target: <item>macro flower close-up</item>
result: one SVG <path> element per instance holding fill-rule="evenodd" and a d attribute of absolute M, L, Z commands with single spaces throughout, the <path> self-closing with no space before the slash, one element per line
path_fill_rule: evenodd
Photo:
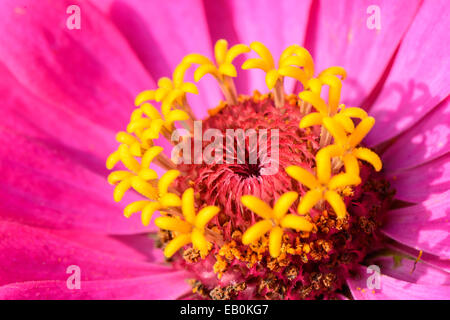
<path fill-rule="evenodd" d="M 445 0 L 339 0 L 146 0 L 56 1 L 4 0 L 0 2 L 0 171 L 2 175 L 0 198 L 0 300 L 59 300 L 72 299 L 117 300 L 450 300 L 450 33 L 450 8 Z"/>

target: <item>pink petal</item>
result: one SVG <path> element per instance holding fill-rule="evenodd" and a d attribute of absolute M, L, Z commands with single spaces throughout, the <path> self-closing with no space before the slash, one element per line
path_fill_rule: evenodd
<path fill-rule="evenodd" d="M 130 261 L 137 261 L 158 263 L 162 263 L 165 259 L 163 255 L 163 251 L 155 247 L 155 242 L 150 234 L 116 235 L 106 235 L 87 233 L 78 231 L 56 230 L 46 229 L 45 231 L 50 234 L 69 241 L 75 242 L 85 247 L 92 248 L 99 251 L 116 256 L 125 258 Z"/>
<path fill-rule="evenodd" d="M 0 299 L 9 300 L 52 300 L 75 299 L 82 300 L 86 299 L 105 300 L 113 300 L 117 299 L 124 300 L 139 300 L 143 299 L 160 300 L 169 300 L 176 299 L 185 294 L 190 292 L 190 287 L 185 281 L 187 275 L 183 272 L 167 272 L 149 276 L 136 278 L 101 281 L 81 281 L 81 289 L 68 289 L 65 281 L 37 281 L 17 283 L 7 285 L 0 287 Z"/>
<path fill-rule="evenodd" d="M 450 273 L 450 260 L 433 255 L 426 252 L 422 252 L 420 259 L 420 261 L 426 262 L 425 263 L 445 272 Z M 419 257 L 420 252 L 417 250 L 397 242 L 393 242 L 387 245 L 390 249 L 407 255 L 413 257 Z"/>
<path fill-rule="evenodd" d="M 367 288 L 367 278 L 373 274 L 365 274 L 365 268 L 361 267 L 360 276 L 354 279 L 348 279 L 347 281 L 353 296 L 357 300 L 446 300 L 450 298 L 450 286 L 438 285 L 427 285 L 411 283 L 393 278 L 386 275 L 381 275 L 380 282 L 380 289 L 371 289 Z"/>
<path fill-rule="evenodd" d="M 395 198 L 401 200 L 414 203 L 419 203 L 438 195 L 441 194 L 450 189 L 450 155 L 448 152 L 446 155 L 422 165 L 414 168 L 397 172 L 393 172 L 389 173 L 390 182 L 392 187 L 396 189 L 396 193 Z"/>
<path fill-rule="evenodd" d="M 348 77 L 344 82 L 342 93 L 342 102 L 352 106 L 359 106 L 372 91 L 381 77 L 390 60 L 417 11 L 420 1 L 405 0 L 392 2 L 388 0 L 342 1 L 325 0 L 318 2 L 311 14 L 311 19 L 306 42 L 306 47 L 312 51 L 315 60 L 317 73 L 330 66 L 343 66 L 347 71 Z M 373 9 L 367 12 L 370 6 L 378 6 L 380 13 L 381 30 L 369 29 L 371 19 L 374 15 Z"/>
<path fill-rule="evenodd" d="M 392 256 L 388 257 L 383 257 L 377 258 L 369 263 L 379 266 L 381 273 L 392 278 L 408 282 L 419 284 L 440 286 L 441 285 L 450 285 L 450 273 L 435 268 L 421 260 L 418 261 L 414 268 L 415 260 L 417 258 L 409 258 L 400 256 L 399 264 L 397 264 Z"/>
<path fill-rule="evenodd" d="M 203 9 L 203 5 L 200 0 L 190 1 L 158 1 L 154 0 L 148 1 L 137 0 L 123 1 L 114 1 L 110 0 L 96 3 L 109 17 L 127 40 L 145 67 L 155 80 L 164 76 L 171 77 L 174 69 L 180 63 L 184 56 L 190 53 L 200 53 L 212 57 L 212 46 L 207 23 Z M 202 117 L 206 115 L 206 110 L 219 104 L 221 97 L 217 82 L 211 77 L 206 77 L 199 82 L 199 96 L 189 94 L 188 99 L 197 116 Z M 193 81 L 192 75 L 193 69 L 187 74 L 186 81 Z"/>
<path fill-rule="evenodd" d="M 106 169 L 104 169 L 104 159 L 92 158 L 75 149 L 67 148 L 56 140 L 49 138 L 34 137 L 0 129 L 0 152 L 2 179 L 0 198 L 0 219 L 14 220 L 22 223 L 62 229 L 78 229 L 94 231 L 105 233 L 126 234 L 139 232 L 148 229 L 143 227 L 138 214 L 127 219 L 123 216 L 122 209 L 128 202 L 142 198 L 130 192 L 119 205 L 113 201 L 113 186 L 108 185 L 106 181 Z"/>
<path fill-rule="evenodd" d="M 116 131 L 123 128 L 129 119 L 135 95 L 153 84 L 152 79 L 146 74 L 144 69 L 121 35 L 110 22 L 90 4 L 86 2 L 79 3 L 81 10 L 81 30 L 69 30 L 66 26 L 66 20 L 69 16 L 65 11 L 74 1 L 48 1 L 13 0 L 15 1 L 1 1 L 0 14 L 0 29 L 2 33 L 0 40 L 0 59 L 17 79 L 21 83 L 34 94 L 51 105 L 70 111 L 104 127 Z"/>
<path fill-rule="evenodd" d="M 424 2 L 403 41 L 397 55 L 393 66 L 377 99 L 369 113 L 376 118 L 377 123 L 365 141 L 370 145 L 375 145 L 393 137 L 417 123 L 421 118 L 445 99 L 448 94 L 448 71 L 450 64 L 448 57 L 450 52 L 450 43 L 447 23 L 434 23 L 437 17 L 449 16 L 450 10 L 446 0 Z"/>
<path fill-rule="evenodd" d="M 390 211 L 388 215 L 386 224 L 382 228 L 383 233 L 395 240 L 418 250 L 423 250 L 432 254 L 445 258 L 450 258 L 450 238 L 449 234 L 450 226 L 449 219 L 450 211 L 448 210 L 450 201 L 450 192 L 446 192 L 438 196 L 436 196 L 420 204 L 400 209 Z"/>
<path fill-rule="evenodd" d="M 14 282 L 48 280 L 60 280 L 65 281 L 69 276 L 66 272 L 68 267 L 74 265 L 81 269 L 81 281 L 117 279 L 121 279 L 151 275 L 155 273 L 168 272 L 171 268 L 155 263 L 145 262 L 142 258 L 136 259 L 140 255 L 131 248 L 125 249 L 123 244 L 119 244 L 111 238 L 89 234 L 66 233 L 62 236 L 48 232 L 44 229 L 35 228 L 11 222 L 0 222 L 0 259 L 2 263 L 0 270 L 0 285 Z M 105 252 L 103 248 L 109 245 L 116 247 Z M 154 251 L 153 247 L 147 247 L 148 252 Z M 77 238 L 81 236 L 82 240 Z"/>
<path fill-rule="evenodd" d="M 55 144 L 59 144 L 69 149 L 75 149 L 81 154 L 85 154 L 87 159 L 92 157 L 91 163 L 97 157 L 103 160 L 107 157 L 114 147 L 115 141 L 115 132 L 106 129 L 66 108 L 61 108 L 43 101 L 31 93 L 18 81 L 4 65 L 0 63 L 0 94 L 2 97 L 2 116 L 0 119 L 0 124 L 3 129 L 11 132 L 15 132 L 25 135 L 32 136 L 37 139 L 51 141 Z M 96 167 L 92 165 L 93 169 Z"/>
<path fill-rule="evenodd" d="M 242 43 L 249 44 L 254 41 L 259 41 L 265 44 L 271 51 L 276 64 L 283 49 L 292 44 L 298 44 L 302 45 L 305 37 L 311 0 L 303 1 L 290 0 L 286 1 L 254 0 L 246 1 L 234 0 L 232 1 L 211 1 L 205 6 L 207 15 L 213 30 L 213 38 L 219 36 L 230 34 Z M 268 90 L 264 80 L 264 72 L 260 70 L 251 70 L 249 71 L 241 71 L 241 74 L 248 72 L 248 76 L 250 81 L 246 92 L 249 93 L 256 89 L 266 93 Z M 286 85 L 286 91 L 290 92 L 294 86 L 292 82 Z M 255 53 L 251 53 L 246 56 L 256 57 Z M 230 28 L 220 27 L 231 25 Z"/>
<path fill-rule="evenodd" d="M 399 137 L 389 148 L 383 156 L 386 171 L 391 171 L 416 166 L 436 158 L 446 153 L 450 150 L 450 98 L 448 98 L 427 115 L 416 125 Z"/>

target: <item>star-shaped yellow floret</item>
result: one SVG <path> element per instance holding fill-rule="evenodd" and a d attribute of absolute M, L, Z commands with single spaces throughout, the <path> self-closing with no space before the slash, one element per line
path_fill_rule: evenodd
<path fill-rule="evenodd" d="M 241 201 L 243 205 L 255 213 L 263 219 L 250 227 L 243 235 L 242 242 L 247 245 L 255 242 L 265 234 L 270 231 L 269 240 L 269 251 L 271 256 L 275 258 L 279 256 L 281 248 L 283 232 L 283 228 L 290 228 L 299 231 L 304 231 L 309 232 L 313 229 L 313 224 L 303 217 L 291 214 L 286 214 L 291 206 L 296 200 L 298 198 L 298 194 L 292 191 L 283 194 L 276 202 L 273 209 L 263 201 L 255 196 L 247 195 L 241 197 Z"/>
<path fill-rule="evenodd" d="M 158 89 L 154 90 L 146 90 L 138 94 L 135 100 L 135 106 L 139 106 L 142 104 L 151 100 L 162 101 L 161 111 L 165 116 L 170 110 L 174 103 L 181 107 L 186 107 L 186 93 L 198 94 L 198 90 L 195 84 L 189 82 L 185 82 L 184 79 L 186 71 L 190 68 L 191 64 L 190 63 L 182 62 L 175 69 L 171 79 L 167 77 L 163 77 L 158 80 Z"/>
<path fill-rule="evenodd" d="M 170 139 L 171 134 L 175 128 L 174 123 L 177 121 L 184 121 L 190 119 L 188 113 L 182 110 L 178 109 L 168 111 L 162 116 L 156 108 L 151 103 L 143 103 L 133 114 L 127 127 L 127 133 L 133 133 L 137 137 L 136 141 L 131 141 L 130 149 L 133 154 L 137 156 L 141 155 L 142 151 L 147 149 L 152 145 L 154 139 L 158 139 L 160 134 L 169 139 Z M 124 143 L 128 143 L 125 140 Z"/>
<path fill-rule="evenodd" d="M 113 171 L 108 177 L 108 182 L 111 184 L 116 185 L 114 192 L 114 199 L 117 203 L 122 199 L 126 191 L 132 187 L 143 196 L 153 200 L 157 198 L 157 189 L 149 182 L 158 178 L 157 173 L 153 170 L 149 168 L 151 163 L 156 156 L 162 152 L 163 148 L 158 146 L 154 146 L 148 149 L 142 158 L 140 163 L 131 153 L 129 147 L 125 144 L 121 144 L 118 149 L 109 156 L 106 163 L 107 168 L 112 169 L 120 160 L 129 171 L 123 170 Z"/>
<path fill-rule="evenodd" d="M 194 74 L 194 80 L 197 82 L 205 75 L 209 73 L 215 77 L 219 81 L 223 81 L 224 76 L 233 77 L 237 77 L 237 73 L 236 69 L 232 63 L 237 56 L 250 51 L 249 47 L 243 44 L 237 44 L 228 49 L 228 41 L 221 39 L 216 42 L 214 50 L 215 58 L 215 62 L 214 62 L 205 56 L 197 53 L 187 55 L 183 60 L 184 63 L 195 64 L 199 65 Z"/>
<path fill-rule="evenodd" d="M 335 153 L 335 156 L 339 156 L 342 158 L 345 156 L 354 158 L 363 160 L 369 162 L 374 167 L 376 171 L 380 171 L 382 168 L 382 161 L 376 153 L 366 148 L 361 147 L 357 148 L 356 147 L 368 133 L 375 124 L 375 119 L 372 117 L 366 117 L 360 122 L 352 133 L 348 136 L 342 125 L 334 119 L 330 118 L 325 118 L 323 121 L 324 126 L 334 138 L 334 145 L 339 148 Z"/>
<path fill-rule="evenodd" d="M 307 89 L 299 93 L 299 98 L 313 106 L 317 112 L 309 113 L 302 118 L 299 124 L 300 128 L 304 128 L 315 125 L 321 125 L 324 118 L 332 117 L 342 125 L 347 132 L 353 132 L 354 128 L 353 122 L 350 118 L 356 118 L 363 119 L 367 117 L 367 113 L 362 109 L 354 107 L 350 108 L 346 108 L 343 104 L 339 105 L 342 83 L 338 76 L 338 75 L 345 79 L 345 70 L 340 67 L 332 67 L 323 71 L 318 78 L 314 78 L 309 80 Z M 324 85 L 329 85 L 328 103 L 323 99 L 321 97 L 321 90 Z M 338 107 L 341 108 L 337 114 Z"/>
<path fill-rule="evenodd" d="M 203 208 L 196 214 L 193 188 L 189 188 L 183 193 L 181 201 L 182 215 L 183 213 L 184 220 L 176 217 L 159 217 L 155 219 L 155 225 L 162 229 L 172 231 L 177 233 L 176 237 L 168 243 L 164 250 L 164 255 L 169 258 L 185 245 L 192 243 L 194 248 L 200 251 L 202 256 L 207 256 L 209 248 L 209 243 L 205 237 L 205 229 L 210 220 L 219 213 L 220 208 L 213 206 L 207 206 Z"/>
<path fill-rule="evenodd" d="M 197 64 L 200 66 L 195 70 L 194 79 L 197 82 L 208 73 L 215 77 L 228 103 L 233 104 L 237 104 L 237 95 L 235 86 L 232 78 L 237 77 L 237 72 L 235 67 L 232 62 L 237 57 L 242 54 L 250 51 L 249 47 L 243 44 L 237 44 L 228 49 L 228 41 L 221 39 L 216 42 L 214 50 L 215 62 L 214 62 L 205 56 L 197 53 L 187 55 L 183 60 L 183 63 L 190 64 Z"/>
<path fill-rule="evenodd" d="M 170 207 L 177 207 L 181 206 L 181 200 L 178 195 L 168 192 L 168 188 L 172 183 L 181 173 L 177 170 L 168 170 L 159 180 L 157 184 L 158 196 L 156 201 L 143 200 L 134 202 L 126 206 L 124 210 L 124 216 L 129 217 L 134 213 L 141 211 L 141 218 L 143 225 L 147 226 L 150 222 L 153 215 L 155 211 L 160 210 L 166 209 Z"/>
<path fill-rule="evenodd" d="M 248 59 L 242 66 L 243 69 L 260 69 L 266 72 L 265 82 L 268 88 L 273 89 L 278 81 L 283 81 L 284 76 L 291 77 L 301 82 L 305 86 L 307 86 L 308 80 L 314 75 L 314 65 L 312 57 L 306 49 L 298 45 L 292 45 L 286 48 L 282 53 L 279 59 L 278 68 L 276 66 L 272 55 L 266 46 L 260 42 L 255 41 L 250 44 L 250 46 L 261 58 L 256 58 Z"/>
<path fill-rule="evenodd" d="M 330 117 L 328 114 L 328 110 L 324 109 L 323 107 L 325 103 L 320 97 L 311 92 L 308 93 L 301 96 L 305 99 L 304 101 L 311 103 L 318 112 L 313 112 L 306 115 L 300 120 L 299 127 L 302 129 L 312 126 L 317 125 L 323 125 L 323 119 Z M 352 133 L 355 128 L 354 124 L 351 118 L 363 119 L 368 116 L 366 112 L 361 108 L 353 107 L 346 108 L 345 105 L 341 104 L 338 113 L 331 117 L 335 120 L 348 132 Z M 319 103 L 319 99 L 322 100 Z M 319 107 L 315 106 L 319 105 Z"/>
<path fill-rule="evenodd" d="M 290 166 L 286 168 L 287 174 L 305 186 L 310 189 L 301 199 L 298 208 L 298 213 L 302 215 L 308 213 L 308 211 L 320 201 L 324 200 L 328 202 L 336 213 L 337 217 L 341 219 L 346 217 L 347 213 L 345 204 L 337 190 L 347 186 L 358 185 L 361 181 L 359 174 L 359 166 L 355 158 L 349 157 L 344 158 L 345 168 L 346 173 L 341 173 L 331 177 L 331 157 L 335 155 L 338 150 L 327 147 L 319 151 L 316 156 L 316 177 L 305 169 L 298 166 Z"/>
<path fill-rule="evenodd" d="M 163 77 L 158 80 L 158 89 L 154 90 L 146 90 L 138 94 L 135 100 L 135 105 L 140 106 L 144 103 L 153 100 L 158 102 L 162 102 L 161 110 L 165 117 L 174 105 L 178 106 L 186 111 L 191 111 L 187 104 L 186 97 L 186 93 L 198 94 L 198 90 L 195 84 L 189 82 L 185 82 L 184 79 L 186 71 L 190 68 L 191 64 L 189 63 L 181 62 L 175 69 L 171 79 L 167 77 Z"/>

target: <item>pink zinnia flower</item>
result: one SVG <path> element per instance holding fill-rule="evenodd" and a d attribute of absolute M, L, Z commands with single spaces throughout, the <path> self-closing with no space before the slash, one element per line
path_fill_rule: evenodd
<path fill-rule="evenodd" d="M 74 1 L 3 0 L 0 6 L 0 85 L 2 101 L 0 164 L 2 175 L 0 202 L 0 299 L 101 299 L 254 298 L 293 299 L 342 298 L 365 299 L 450 299 L 449 187 L 450 183 L 450 115 L 448 78 L 450 45 L 447 22 L 450 12 L 445 1 L 258 1 L 80 1 L 81 29 L 67 29 L 67 9 Z M 150 127 L 148 98 L 168 103 L 167 110 L 184 110 L 189 117 L 177 115 L 188 128 L 193 117 L 203 120 L 203 128 L 263 128 L 280 130 L 279 174 L 261 176 L 262 164 L 173 165 L 169 158 L 171 147 L 163 138 L 175 128 L 163 121 L 143 139 L 143 131 Z M 220 69 L 204 68 L 216 75 L 196 82 L 199 95 L 187 94 L 189 109 L 184 93 L 167 98 L 173 90 L 147 91 L 166 86 L 157 79 L 170 76 L 178 66 L 189 68 L 184 81 L 190 80 L 201 63 L 198 56 L 185 56 L 197 52 L 214 60 L 214 46 L 222 38 L 232 45 L 245 44 L 236 60 Z M 241 70 L 242 62 L 264 51 L 259 42 L 267 45 L 276 61 L 286 47 L 296 44 L 306 47 L 314 59 L 314 70 L 309 62 L 307 51 L 291 51 L 298 70 L 289 72 L 279 67 L 257 62 L 245 62 L 244 69 L 261 66 L 268 73 Z M 357 126 L 342 114 L 336 118 L 337 99 L 348 107 L 359 107 Z M 320 107 L 317 88 L 329 87 L 329 99 L 323 94 L 329 112 L 300 121 Z M 346 136 L 359 131 L 362 139 L 373 125 L 373 119 L 377 122 L 363 142 L 367 149 L 348 148 Z M 380 8 L 381 28 L 372 30 L 366 23 L 370 4 Z M 380 267 L 379 286 L 368 288 L 369 265 Z M 165 151 L 138 162 L 153 144 L 163 146 Z M 104 165 L 107 157 L 109 168 L 122 161 L 126 168 L 112 176 Z M 68 278 L 81 271 L 81 287 L 71 287 Z M 334 188 L 327 174 L 346 174 Z M 167 169 L 172 169 L 156 190 L 155 186 Z M 322 75 L 318 73 L 331 66 L 343 66 Z M 271 95 L 251 92 L 268 92 L 266 84 L 273 87 Z M 153 159 L 152 170 L 142 165 Z M 297 82 L 283 79 L 297 74 Z M 164 211 L 155 218 L 151 216 L 155 210 Z M 222 99 L 217 79 L 226 96 Z M 186 92 L 196 91 L 188 84 Z"/>

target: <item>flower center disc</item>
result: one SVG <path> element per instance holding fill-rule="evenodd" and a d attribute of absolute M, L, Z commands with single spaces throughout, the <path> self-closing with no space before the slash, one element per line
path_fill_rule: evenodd
<path fill-rule="evenodd" d="M 346 187 L 338 191 L 344 200 L 349 214 L 346 219 L 338 219 L 332 208 L 326 203 L 317 204 L 305 218 L 315 225 L 311 232 L 285 232 L 282 238 L 281 253 L 276 259 L 269 254 L 269 235 L 265 235 L 256 242 L 249 245 L 242 244 L 242 234 L 260 218 L 241 204 L 241 197 L 245 195 L 256 196 L 273 207 L 275 201 L 284 193 L 291 190 L 303 197 L 308 189 L 288 176 L 285 170 L 287 166 L 297 165 L 314 172 L 316 166 L 315 157 L 319 149 L 320 129 L 299 129 L 302 102 L 296 95 L 286 96 L 284 108 L 276 108 L 271 94 L 261 95 L 256 91 L 252 97 L 240 96 L 238 104 L 233 106 L 223 105 L 202 122 L 202 132 L 212 129 L 218 129 L 224 137 L 229 135 L 226 131 L 231 129 L 254 130 L 259 134 L 267 132 L 267 146 L 246 136 L 243 143 L 232 142 L 232 163 L 225 158 L 230 152 L 230 145 L 222 144 L 223 152 L 215 161 L 178 165 L 177 169 L 182 173 L 173 186 L 180 193 L 193 186 L 196 196 L 196 204 L 199 209 L 207 205 L 215 205 L 223 210 L 210 221 L 210 234 L 216 238 L 207 257 L 203 260 L 198 250 L 190 248 L 173 256 L 171 260 L 174 265 L 192 271 L 193 298 L 225 299 L 333 299 L 344 292 L 345 279 L 355 270 L 368 252 L 381 247 L 382 238 L 378 230 L 393 195 L 388 183 L 368 165 L 360 161 L 362 182 L 356 187 Z M 171 240 L 176 236 L 169 231 L 160 231 L 161 245 Z M 278 153 L 276 156 L 272 137 L 276 132 Z M 239 160 L 237 153 L 240 146 L 246 155 Z M 255 152 L 258 158 L 251 164 L 248 156 Z M 202 146 L 204 151 L 212 141 L 203 141 Z M 298 199 L 288 213 L 294 213 L 298 203 Z M 191 140 L 193 151 L 195 143 Z"/>

